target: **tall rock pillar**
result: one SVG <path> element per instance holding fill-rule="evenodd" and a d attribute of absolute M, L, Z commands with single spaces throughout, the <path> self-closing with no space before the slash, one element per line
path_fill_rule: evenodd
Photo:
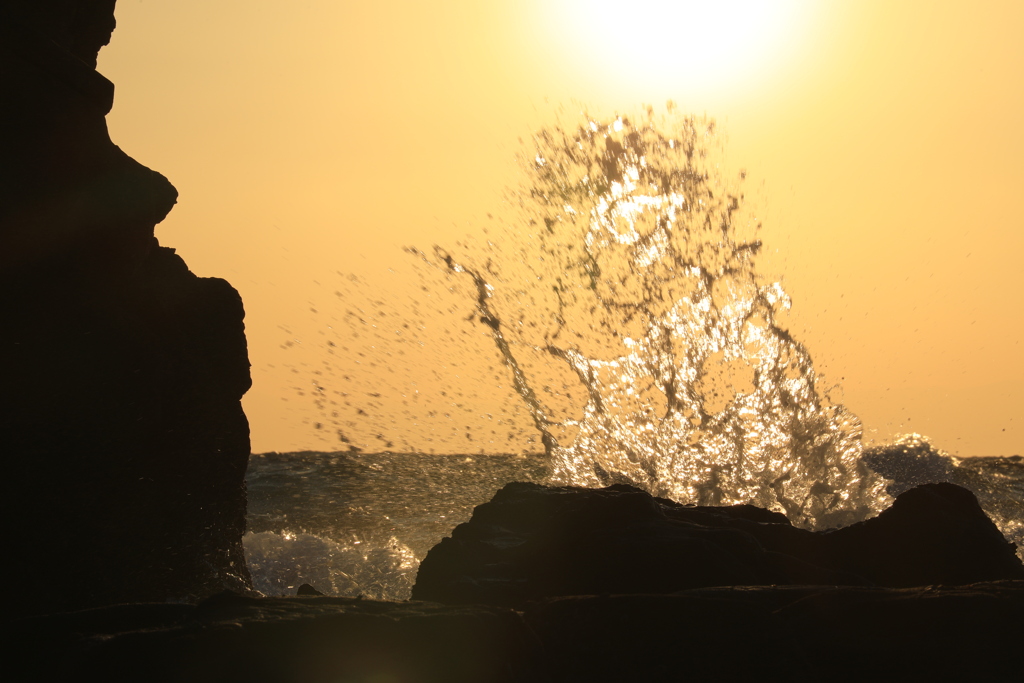
<path fill-rule="evenodd" d="M 178 193 L 166 178 L 133 160 L 110 141 L 104 118 L 113 103 L 113 85 L 95 70 L 97 53 L 114 31 L 114 0 L 3 0 L 0 4 L 0 465 L 4 483 L 6 566 L 15 570 L 8 584 L 19 613 L 65 610 L 118 602 L 198 599 L 225 588 L 245 589 L 250 583 L 241 547 L 246 505 L 244 479 L 249 452 L 248 425 L 239 400 L 250 385 L 241 297 L 225 280 L 195 277 L 174 250 L 159 245 L 153 230 L 173 207 Z"/>

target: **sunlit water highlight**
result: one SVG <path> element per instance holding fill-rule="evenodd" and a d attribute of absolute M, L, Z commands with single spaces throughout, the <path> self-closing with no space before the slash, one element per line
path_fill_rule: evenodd
<path fill-rule="evenodd" d="M 423 258 L 474 281 L 479 320 L 488 326 L 550 456 L 552 481 L 587 486 L 624 481 L 680 502 L 714 505 L 749 503 L 784 512 L 795 524 L 813 528 L 841 526 L 865 518 L 890 504 L 883 480 L 863 464 L 859 418 L 823 395 L 809 353 L 776 319 L 791 303 L 779 283 L 764 281 L 755 270 L 757 223 L 742 212 L 742 195 L 715 176 L 707 148 L 714 126 L 694 118 L 669 118 L 670 126 L 650 114 L 642 120 L 585 121 L 575 129 L 543 131 L 535 137 L 531 184 L 515 196 L 525 223 L 535 229 L 524 253 L 525 270 L 504 295 L 491 281 L 505 278 L 502 263 L 491 262 L 486 272 L 439 248 Z M 542 397 L 533 385 L 550 382 L 527 373 L 521 355 L 544 353 L 564 363 L 574 378 Z M 583 406 L 573 405 L 571 393 L 586 397 Z"/>

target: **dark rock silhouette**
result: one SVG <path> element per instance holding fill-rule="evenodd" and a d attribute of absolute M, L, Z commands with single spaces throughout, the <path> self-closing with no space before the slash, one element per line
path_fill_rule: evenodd
<path fill-rule="evenodd" d="M 955 484 L 937 483 L 918 486 L 898 496 L 892 506 L 874 518 L 826 534 L 833 562 L 851 572 L 868 577 L 876 586 L 907 587 L 938 584 L 958 585 L 987 580 L 1024 579 L 1024 568 L 1015 553 L 1016 547 L 1007 541 L 980 507 L 974 493 Z"/>
<path fill-rule="evenodd" d="M 224 280 L 195 277 L 174 250 L 159 246 L 153 230 L 175 204 L 177 192 L 166 178 L 134 161 L 110 141 L 104 118 L 113 102 L 113 85 L 95 70 L 97 52 L 114 30 L 114 0 L 21 0 L 0 5 L 0 136 L 0 426 L 0 446 L 8 488 L 4 498 L 8 576 L 18 591 L 12 611 L 52 611 L 127 601 L 195 599 L 230 587 L 243 590 L 250 584 L 240 543 L 245 523 L 244 474 L 249 453 L 248 428 L 239 400 L 250 384 L 241 299 Z"/>
<path fill-rule="evenodd" d="M 4 669 L 9 681 L 30 683 L 77 680 L 176 682 L 184 681 L 294 683 L 346 680 L 555 683 L 689 680 L 704 681 L 795 680 L 864 681 L 951 680 L 1019 681 L 1019 646 L 1024 637 L 1024 581 L 1002 581 L 955 587 L 896 589 L 829 586 L 709 588 L 664 595 L 625 595 L 548 598 L 532 603 L 521 613 L 506 608 L 414 602 L 392 603 L 349 598 L 307 597 L 257 599 L 221 594 L 199 605 L 134 604 L 24 619 L 11 623 L 4 641 L 15 655 Z"/>
<path fill-rule="evenodd" d="M 470 521 L 459 526 L 428 553 L 420 567 L 412 598 L 453 604 L 480 603 L 520 608 L 534 600 L 555 596 L 631 593 L 665 593 L 716 586 L 781 585 L 916 586 L 934 584 L 960 584 L 1003 579 L 1024 579 L 1024 570 L 1012 544 L 1005 540 L 969 491 L 951 484 L 930 484 L 908 491 L 878 517 L 838 530 L 818 533 L 792 527 L 782 515 L 751 507 L 691 507 L 655 497 L 625 484 L 595 490 L 513 482 L 499 491 L 491 501 L 476 508 Z"/>

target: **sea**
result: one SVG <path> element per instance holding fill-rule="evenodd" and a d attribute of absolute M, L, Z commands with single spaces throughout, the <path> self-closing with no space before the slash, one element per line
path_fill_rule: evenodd
<path fill-rule="evenodd" d="M 760 222 L 744 201 L 742 178 L 723 178 L 715 151 L 715 122 L 675 113 L 582 118 L 539 131 L 523 146 L 523 186 L 509 190 L 504 209 L 481 243 L 406 249 L 419 269 L 417 293 L 406 315 L 394 315 L 384 294 L 372 293 L 377 303 L 360 307 L 347 292 L 335 292 L 347 311 L 323 331 L 319 357 L 309 365 L 309 392 L 321 417 L 314 428 L 335 436 L 340 451 L 252 455 L 248 471 L 249 513 L 245 548 L 256 588 L 269 595 L 290 594 L 305 582 L 324 593 L 404 600 L 427 551 L 508 481 L 531 481 L 591 487 L 623 482 L 681 503 L 703 505 L 752 504 L 784 513 L 794 525 L 815 530 L 843 527 L 878 514 L 902 491 L 921 483 L 949 481 L 971 489 L 1007 538 L 1024 548 L 1024 467 L 1019 456 L 957 458 L 932 447 L 924 436 L 907 434 L 882 447 L 865 447 L 861 420 L 841 403 L 841 392 L 817 373 L 809 350 L 784 323 L 792 302 L 782 286 L 757 271 Z M 460 421 L 468 413 L 485 413 L 494 444 L 517 410 L 541 454 L 435 455 L 434 451 L 459 453 L 455 442 L 410 443 L 412 428 L 446 423 L 464 447 L 481 429 Z M 494 379 L 484 393 L 508 395 L 516 410 L 485 411 L 454 383 L 467 374 Z M 437 307 L 460 312 L 456 333 L 443 330 Z M 455 340 L 445 355 L 424 356 L 441 334 Z M 430 376 L 441 380 L 431 404 Z M 401 359 L 419 359 L 395 373 Z M 492 366 L 476 362 L 489 353 Z"/>
<path fill-rule="evenodd" d="M 324 594 L 392 600 L 409 599 L 419 563 L 427 552 L 459 524 L 469 520 L 474 507 L 488 501 L 504 484 L 514 481 L 548 482 L 550 467 L 545 455 L 439 455 L 412 453 L 303 452 L 253 454 L 246 478 L 249 498 L 248 529 L 242 540 L 255 588 L 267 596 L 293 596 L 301 584 L 309 584 Z M 895 494 L 922 483 L 948 481 L 971 489 L 1024 561 L 1024 460 L 1021 456 L 960 458 L 896 447 L 873 448 L 864 456 L 893 478 L 888 486 Z"/>

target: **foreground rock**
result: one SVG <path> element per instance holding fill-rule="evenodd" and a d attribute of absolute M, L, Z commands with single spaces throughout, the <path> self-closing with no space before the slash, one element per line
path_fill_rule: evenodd
<path fill-rule="evenodd" d="M 149 683 L 206 681 L 250 683 L 288 681 L 409 681 L 466 682 L 541 680 L 531 668 L 538 660 L 538 646 L 519 613 L 490 607 L 454 607 L 425 603 L 388 603 L 346 598 L 248 598 L 224 593 L 198 605 L 127 605 L 25 620 L 12 625 L 12 636 L 22 656 L 17 681 L 145 681 Z"/>
<path fill-rule="evenodd" d="M 39 612 L 131 601 L 199 598 L 230 587 L 243 590 L 249 581 L 240 543 L 245 523 L 244 475 L 249 451 L 248 426 L 239 401 L 250 385 L 241 299 L 224 280 L 195 277 L 173 250 L 158 245 L 153 229 L 175 204 L 177 192 L 167 179 L 124 154 L 109 138 L 104 117 L 113 102 L 113 85 L 95 70 L 97 53 L 114 28 L 114 0 L 11 0 L 0 5 L 0 125 L 3 147 L 0 164 L 0 440 L 8 486 L 4 496 L 6 575 L 14 591 L 7 612 Z"/>
<path fill-rule="evenodd" d="M 516 483 L 507 485 L 429 552 L 420 567 L 412 598 L 456 604 L 478 603 L 522 608 L 531 601 L 557 596 L 671 592 L 718 586 L 788 585 L 832 585 L 906 587 L 936 584 L 957 585 L 982 581 L 1024 579 L 1024 567 L 1007 541 L 979 507 L 973 493 L 951 484 L 930 484 L 907 491 L 878 517 L 836 531 L 814 532 L 792 527 L 783 515 L 750 506 L 720 507 L 688 507 L 621 484 L 598 490 Z"/>
<path fill-rule="evenodd" d="M 671 595 L 582 596 L 539 600 L 521 613 L 497 607 L 443 605 L 423 602 L 391 603 L 328 597 L 254 599 L 222 594 L 200 605 L 127 605 L 26 619 L 9 624 L 5 642 L 14 655 L 6 664 L 7 680 L 40 682 L 79 680 L 173 682 L 305 683 L 335 681 L 387 681 L 448 683 L 696 680 L 701 681 L 785 680 L 891 681 L 922 680 L 1019 681 L 1019 647 L 1024 638 L 1024 581 L 941 588 L 886 589 L 854 587 L 763 587 L 698 589 Z"/>
<path fill-rule="evenodd" d="M 715 681 L 790 680 L 866 681 L 954 680 L 1016 681 L 1020 679 L 1020 642 L 1024 642 L 1024 582 L 1015 581 L 946 588 L 883 589 L 877 588 L 783 587 L 717 588 L 685 591 L 674 595 L 634 595 L 554 598 L 535 603 L 526 610 L 525 618 L 545 647 L 548 676 L 554 681 L 653 681 L 676 680 Z"/>

